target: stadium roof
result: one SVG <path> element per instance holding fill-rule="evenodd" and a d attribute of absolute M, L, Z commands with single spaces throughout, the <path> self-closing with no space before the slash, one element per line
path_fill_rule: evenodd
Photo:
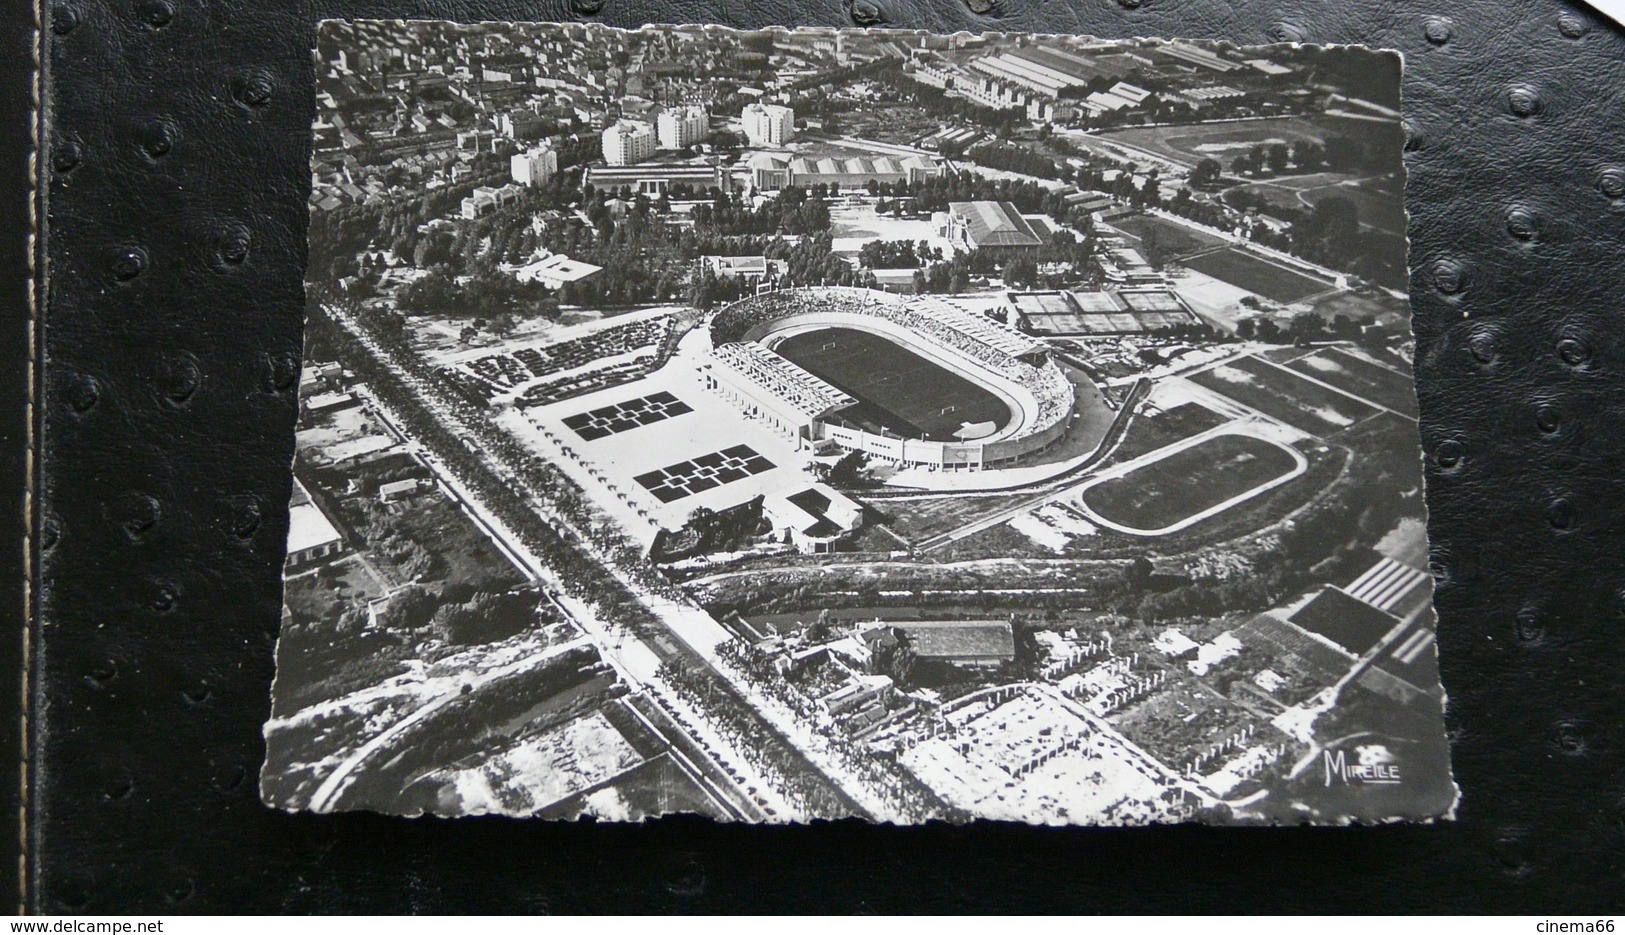
<path fill-rule="evenodd" d="M 736 374 L 792 408 L 809 422 L 833 410 L 856 404 L 856 399 L 830 385 L 781 356 L 755 343 L 730 343 L 715 347 L 711 353 L 712 363 Z"/>
<path fill-rule="evenodd" d="M 975 247 L 998 246 L 1021 247 L 1035 247 L 1043 245 L 1045 241 L 1009 202 L 973 201 L 949 203 L 949 213 L 967 224 L 967 240 Z"/>
<path fill-rule="evenodd" d="M 919 295 L 908 300 L 908 308 L 912 311 L 944 324 L 963 335 L 1012 357 L 1016 357 L 1044 350 L 1046 346 L 1008 325 L 982 315 L 970 312 L 940 297 L 929 295 Z"/>

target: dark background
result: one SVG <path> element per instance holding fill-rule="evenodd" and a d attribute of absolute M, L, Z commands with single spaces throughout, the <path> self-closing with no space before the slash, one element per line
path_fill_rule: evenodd
<path fill-rule="evenodd" d="M 44 570 L 33 619 L 26 906 L 43 912 L 959 912 L 1590 913 L 1625 909 L 1625 507 L 1621 299 L 1625 284 L 1625 40 L 1579 2 L 1479 0 L 878 0 L 714 3 L 637 0 L 507 3 L 196 0 L 44 0 L 51 113 L 41 153 L 50 272 L 37 417 L 44 428 L 31 544 Z M 336 15 L 511 19 L 864 25 L 1375 44 L 1405 51 L 1414 309 L 1445 684 L 1462 802 L 1459 821 L 1424 828 L 1037 830 L 1001 825 L 899 829 L 841 823 L 799 828 L 731 827 L 678 818 L 636 827 L 279 814 L 260 806 L 255 789 L 272 668 L 300 343 L 312 23 Z M 3 36 L 6 209 L 18 212 L 27 195 L 28 2 L 3 0 L 15 27 Z M 0 337 L 19 363 L 0 372 L 0 474 L 22 480 L 26 334 L 21 277 L 5 278 Z M 0 225 L 6 268 L 26 257 L 25 227 Z M 8 574 L 2 599 L 17 607 L 23 577 Z M 19 536 L 6 534 L 0 557 L 16 568 Z"/>

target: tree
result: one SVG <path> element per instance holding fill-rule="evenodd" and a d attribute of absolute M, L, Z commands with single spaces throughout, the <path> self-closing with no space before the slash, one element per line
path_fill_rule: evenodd
<path fill-rule="evenodd" d="M 821 609 L 815 622 L 808 626 L 805 635 L 808 640 L 814 643 L 828 641 L 833 634 L 833 620 L 831 612 L 828 608 Z"/>
<path fill-rule="evenodd" d="M 1037 280 L 1037 270 L 1035 261 L 1026 257 L 1013 257 L 1006 262 L 1002 271 L 1002 277 L 1008 285 L 1031 286 Z"/>
<path fill-rule="evenodd" d="M 1256 174 L 1262 172 L 1266 163 L 1266 147 L 1260 143 L 1252 147 L 1247 156 L 1249 170 Z"/>
<path fill-rule="evenodd" d="M 1294 344 L 1303 345 L 1325 337 L 1325 322 L 1315 312 L 1301 312 L 1294 316 L 1289 324 L 1288 333 Z"/>
<path fill-rule="evenodd" d="M 868 455 L 859 451 L 852 451 L 840 458 L 831 468 L 828 479 L 831 484 L 841 487 L 850 488 L 872 486 L 874 482 L 862 474 L 868 462 Z"/>
<path fill-rule="evenodd" d="M 1266 162 L 1271 172 L 1277 174 L 1284 172 L 1289 167 L 1290 151 L 1284 143 L 1276 143 L 1269 147 L 1266 154 Z"/>
<path fill-rule="evenodd" d="M 1218 182 L 1222 171 L 1220 163 L 1211 157 L 1206 157 L 1201 160 L 1192 171 L 1190 178 L 1192 185 L 1207 186 L 1212 185 Z"/>
<path fill-rule="evenodd" d="M 1311 140 L 1301 139 L 1292 144 L 1291 159 L 1294 166 L 1303 171 L 1312 171 L 1318 169 L 1324 161 L 1324 151 L 1320 145 Z"/>

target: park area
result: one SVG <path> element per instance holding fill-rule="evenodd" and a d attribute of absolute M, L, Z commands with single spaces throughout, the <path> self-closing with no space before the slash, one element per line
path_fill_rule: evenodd
<path fill-rule="evenodd" d="M 274 701 L 279 714 L 339 697 L 398 674 L 408 659 L 423 657 L 425 641 L 437 636 L 467 639 L 463 610 L 483 616 L 501 611 L 486 622 L 511 627 L 545 623 L 536 596 L 516 593 L 527 580 L 454 502 L 434 487 L 395 503 L 381 503 L 378 492 L 383 483 L 422 476 L 427 470 L 407 455 L 392 455 L 366 463 L 306 471 L 303 476 L 316 503 L 344 535 L 352 555 L 288 579 L 284 598 L 289 612 L 278 648 L 278 683 Z M 368 607 L 386 594 L 394 595 L 389 603 Z M 514 608 L 529 609 L 515 618 Z"/>
<path fill-rule="evenodd" d="M 1300 466 L 1302 459 L 1278 444 L 1252 436 L 1228 433 L 1215 435 L 1166 456 L 1141 465 L 1120 476 L 1097 482 L 1080 493 L 1079 502 L 1092 514 L 1126 531 L 1150 534 L 1176 530 L 1233 501 L 1245 497 L 1287 477 Z"/>
<path fill-rule="evenodd" d="M 1329 437 L 1377 414 L 1379 410 L 1364 402 L 1254 357 L 1241 357 L 1212 368 L 1187 375 L 1186 379 L 1230 398 L 1271 418 L 1316 436 Z"/>
<path fill-rule="evenodd" d="M 1274 208 L 1284 212 L 1306 211 L 1327 197 L 1341 196 L 1354 203 L 1360 223 L 1370 230 L 1394 236 L 1405 236 L 1406 226 L 1402 185 L 1398 180 L 1384 176 L 1364 178 L 1340 173 L 1327 172 L 1259 181 L 1232 191 L 1261 198 Z M 1276 216 L 1291 217 L 1284 213 Z"/>
<path fill-rule="evenodd" d="M 1190 257 L 1180 262 L 1185 267 L 1272 301 L 1284 304 L 1291 304 L 1332 289 L 1334 285 L 1331 281 L 1302 273 L 1265 259 L 1254 253 L 1238 248 L 1230 248 Z"/>

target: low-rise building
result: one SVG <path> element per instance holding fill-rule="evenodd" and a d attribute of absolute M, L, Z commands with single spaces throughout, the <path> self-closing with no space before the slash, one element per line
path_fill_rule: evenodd
<path fill-rule="evenodd" d="M 602 271 L 602 267 L 576 260 L 562 254 L 548 254 L 516 271 L 515 276 L 522 281 L 535 281 L 556 290 L 568 283 L 586 280 Z"/>
<path fill-rule="evenodd" d="M 287 564 L 290 569 L 307 568 L 339 554 L 344 550 L 344 541 L 338 530 L 311 498 L 308 491 L 296 476 L 290 506 L 290 521 L 287 545 Z"/>
<path fill-rule="evenodd" d="M 773 191 L 792 185 L 807 189 L 822 185 L 838 190 L 864 188 L 872 182 L 890 184 L 921 181 L 944 175 L 945 165 L 934 157 L 914 155 L 897 157 L 889 156 L 808 159 L 799 157 L 789 158 L 768 153 L 758 153 L 747 162 L 753 187 L 762 191 Z"/>
<path fill-rule="evenodd" d="M 1052 231 L 1048 219 L 1037 215 L 1022 215 L 1010 202 L 973 201 L 950 203 L 948 211 L 936 213 L 934 220 L 942 236 L 954 243 L 973 249 L 990 249 L 1021 252 L 1035 251 L 1049 242 Z"/>
<path fill-rule="evenodd" d="M 943 662 L 970 669 L 990 669 L 1013 661 L 1015 654 L 1013 628 L 1009 620 L 971 620 L 967 621 L 891 621 L 886 625 L 902 633 L 917 659 Z"/>
<path fill-rule="evenodd" d="M 466 219 L 473 219 L 487 215 L 501 208 L 507 207 L 517 202 L 521 196 L 521 189 L 516 185 L 511 183 L 498 188 L 484 186 L 476 187 L 469 197 L 462 200 L 460 207 L 461 216 Z"/>
<path fill-rule="evenodd" d="M 776 493 L 763 498 L 763 514 L 773 525 L 775 535 L 788 539 L 801 554 L 816 554 L 834 551 L 840 540 L 863 524 L 863 508 L 857 502 L 822 483 L 815 483 L 807 487 L 793 491 Z"/>
<path fill-rule="evenodd" d="M 383 484 L 379 489 L 379 501 L 385 503 L 398 502 L 409 498 L 432 487 L 432 482 L 424 478 L 411 478 Z"/>
<path fill-rule="evenodd" d="M 785 261 L 770 260 L 761 254 L 751 256 L 706 256 L 700 258 L 703 268 L 721 279 L 737 280 L 753 287 L 761 282 L 773 280 L 781 276 L 787 267 Z"/>
<path fill-rule="evenodd" d="M 720 167 L 707 164 L 682 164 L 678 165 L 654 165 L 591 167 L 584 174 L 583 185 L 605 190 L 616 191 L 623 189 L 655 199 L 667 194 L 672 189 L 686 189 L 694 194 L 703 195 L 714 189 L 724 192 L 733 192 L 734 186 L 730 173 Z"/>

